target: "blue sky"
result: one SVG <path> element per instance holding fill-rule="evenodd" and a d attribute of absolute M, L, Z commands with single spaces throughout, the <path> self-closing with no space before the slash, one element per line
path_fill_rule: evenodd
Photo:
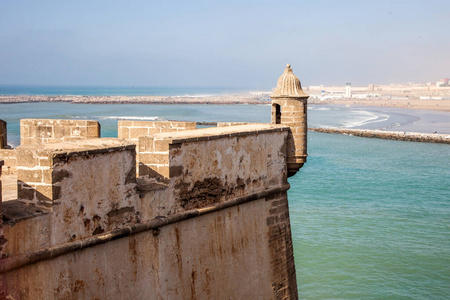
<path fill-rule="evenodd" d="M 0 0 L 0 84 L 78 85 L 133 86 L 189 86 L 234 87 L 267 89 L 274 86 L 286 63 L 290 63 L 303 85 L 335 84 L 343 85 L 346 81 L 356 85 L 435 81 L 450 76 L 450 5 L 444 1 L 247 1 L 108 1 L 104 0 L 78 1 L 14 1 Z"/>

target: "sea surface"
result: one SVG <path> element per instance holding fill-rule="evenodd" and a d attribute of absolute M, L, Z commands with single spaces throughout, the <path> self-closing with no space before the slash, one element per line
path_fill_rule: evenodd
<path fill-rule="evenodd" d="M 450 145 L 394 141 L 310 132 L 308 136 L 308 161 L 298 174 L 290 178 L 289 202 L 299 294 L 301 299 L 450 299 Z M 67 118 L 100 120 L 103 137 L 117 136 L 117 123 L 119 119 L 152 120 L 234 121 L 270 122 L 270 105 L 91 105 L 60 103 L 23 103 L 19 104 L 0 104 L 0 118 L 8 122 L 8 140 L 16 147 L 19 143 L 19 119 L 24 118 Z M 349 128 L 360 128 L 450 133 L 450 113 L 440 112 L 382 108 L 334 106 L 309 106 L 308 122 L 310 126 L 335 126 Z"/>
<path fill-rule="evenodd" d="M 248 91 L 242 88 L 206 87 L 152 87 L 130 86 L 115 87 L 101 86 L 55 86 L 23 85 L 0 85 L 0 95 L 77 95 L 100 96 L 144 96 L 148 95 L 161 96 L 207 96 L 242 93 Z"/>

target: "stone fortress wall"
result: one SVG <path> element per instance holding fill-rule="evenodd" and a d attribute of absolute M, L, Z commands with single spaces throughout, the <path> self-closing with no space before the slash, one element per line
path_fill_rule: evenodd
<path fill-rule="evenodd" d="M 14 172 L 17 164 L 16 157 L 16 153 L 14 149 L 10 149 L 8 148 L 7 139 L 7 124 L 4 120 L 0 120 L 0 158 L 3 162 L 3 172 L 7 174 L 11 174 L 9 173 Z"/>
<path fill-rule="evenodd" d="M 126 121 L 119 123 L 119 138 L 100 138 L 98 123 L 94 121 L 46 120 L 30 120 L 21 121 L 21 137 L 23 144 L 15 149 L 17 176 L 17 199 L 0 202 L 0 298 L 23 299 L 131 299 L 297 299 L 297 289 L 287 197 L 289 186 L 287 178 L 295 172 L 288 168 L 289 157 L 297 153 L 289 140 L 296 128 L 274 121 L 270 124 L 223 124 L 219 127 L 195 129 L 195 124 L 187 122 L 148 122 Z"/>

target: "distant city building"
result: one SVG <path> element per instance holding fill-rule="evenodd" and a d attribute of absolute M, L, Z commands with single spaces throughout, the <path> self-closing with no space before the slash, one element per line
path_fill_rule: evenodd
<path fill-rule="evenodd" d="M 441 79 L 441 80 L 436 82 L 436 87 L 448 87 L 449 85 L 449 78 L 443 78 L 445 79 Z"/>
<path fill-rule="evenodd" d="M 344 97 L 346 98 L 350 98 L 352 97 L 351 90 L 351 83 L 346 83 L 345 92 Z"/>

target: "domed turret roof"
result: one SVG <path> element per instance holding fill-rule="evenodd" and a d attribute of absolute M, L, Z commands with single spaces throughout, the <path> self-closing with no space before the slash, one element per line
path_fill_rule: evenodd
<path fill-rule="evenodd" d="M 289 63 L 288 63 L 284 72 L 278 80 L 277 86 L 274 92 L 271 96 L 277 98 L 277 97 L 281 98 L 288 97 L 299 98 L 308 97 L 308 95 L 303 92 L 300 81 L 297 76 L 294 75 Z"/>

